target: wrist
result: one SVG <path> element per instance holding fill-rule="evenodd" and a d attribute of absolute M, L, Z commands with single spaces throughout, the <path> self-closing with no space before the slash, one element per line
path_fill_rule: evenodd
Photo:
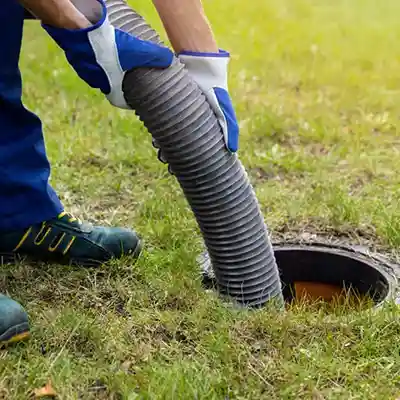
<path fill-rule="evenodd" d="M 79 29 L 85 29 L 93 25 L 92 24 L 83 14 L 82 14 L 78 12 L 73 16 L 73 19 L 68 16 L 67 16 L 59 22 L 58 26 L 53 23 L 52 25 L 56 27 L 61 28 L 72 30 Z"/>
<path fill-rule="evenodd" d="M 97 21 L 91 22 L 85 15 L 75 8 L 73 13 L 65 12 L 62 16 L 62 20 L 55 24 L 54 22 L 50 24 L 42 21 L 42 25 L 53 38 L 58 42 L 62 42 L 71 40 L 71 35 L 75 36 L 75 38 L 80 38 L 80 40 L 87 40 L 87 34 L 100 28 L 112 27 L 111 26 L 107 18 L 107 9 L 105 3 L 101 0 L 96 0 L 97 4 L 101 7 L 101 11 L 98 11 L 98 16 Z"/>
<path fill-rule="evenodd" d="M 20 0 L 22 6 L 32 14 L 35 18 L 40 20 L 42 24 L 43 24 L 57 28 L 74 29 L 82 29 L 91 26 L 90 22 L 81 11 L 76 8 L 70 0 Z"/>
<path fill-rule="evenodd" d="M 72 30 L 77 29 L 85 29 L 90 27 L 98 22 L 106 12 L 105 4 L 103 0 L 69 0 L 69 6 L 63 8 L 64 12 L 61 16 L 62 20 L 57 27 Z"/>

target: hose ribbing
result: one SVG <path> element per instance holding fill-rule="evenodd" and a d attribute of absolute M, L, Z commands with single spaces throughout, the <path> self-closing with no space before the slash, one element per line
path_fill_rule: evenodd
<path fill-rule="evenodd" d="M 126 100 L 139 117 L 160 147 L 163 156 L 178 181 L 193 212 L 200 228 L 210 257 L 220 293 L 232 297 L 241 304 L 251 307 L 260 307 L 273 298 L 283 303 L 280 278 L 269 236 L 255 195 L 245 170 L 236 155 L 230 154 L 226 149 L 220 127 L 215 116 L 198 87 L 189 77 L 182 64 L 175 58 L 171 67 L 165 70 L 151 69 L 137 69 L 126 74 L 123 87 Z M 158 34 L 136 13 L 122 0 L 107 0 L 110 21 L 116 27 L 143 39 L 161 43 Z"/>

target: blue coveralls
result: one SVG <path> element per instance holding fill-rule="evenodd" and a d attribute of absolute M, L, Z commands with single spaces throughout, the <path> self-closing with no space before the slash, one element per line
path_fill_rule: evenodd
<path fill-rule="evenodd" d="M 2 0 L 0 10 L 0 135 L 0 231 L 7 230 L 23 229 L 30 225 L 50 219 L 58 215 L 63 209 L 62 205 L 55 192 L 49 184 L 50 167 L 46 154 L 41 122 L 38 117 L 23 106 L 21 98 L 22 92 L 22 85 L 20 71 L 18 66 L 20 53 L 24 18 L 24 11 L 21 5 L 15 0 Z"/>

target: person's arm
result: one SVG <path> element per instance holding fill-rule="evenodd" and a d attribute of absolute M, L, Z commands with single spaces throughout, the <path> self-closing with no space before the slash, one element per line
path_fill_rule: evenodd
<path fill-rule="evenodd" d="M 78 75 L 82 79 L 91 87 L 99 89 L 113 105 L 120 108 L 131 109 L 127 103 L 122 88 L 123 80 L 126 72 L 135 68 L 147 67 L 154 68 L 166 68 L 170 66 L 173 60 L 173 54 L 169 48 L 147 41 L 141 40 L 130 34 L 115 28 L 109 21 L 107 8 L 104 0 L 19 0 L 22 5 L 37 18 L 41 20 L 42 26 L 64 52 L 67 59 Z"/>
<path fill-rule="evenodd" d="M 75 7 L 73 3 L 69 0 L 19 0 L 20 4 L 25 8 L 33 15 L 44 23 L 60 28 L 75 29 L 80 29 L 89 27 L 91 23 L 85 15 Z"/>
<path fill-rule="evenodd" d="M 177 53 L 182 51 L 203 52 L 215 53 L 218 52 L 218 47 L 209 22 L 206 16 L 202 5 L 201 0 L 152 0 L 162 21 L 172 46 Z"/>
<path fill-rule="evenodd" d="M 190 76 L 198 85 L 205 95 L 216 115 L 222 129 L 227 148 L 232 152 L 237 152 L 239 145 L 239 126 L 229 93 L 228 84 L 228 66 L 230 59 L 230 54 L 226 51 L 219 49 L 210 24 L 205 14 L 201 0 L 152 0 L 161 19 L 169 39 L 180 60 L 186 67 Z"/>

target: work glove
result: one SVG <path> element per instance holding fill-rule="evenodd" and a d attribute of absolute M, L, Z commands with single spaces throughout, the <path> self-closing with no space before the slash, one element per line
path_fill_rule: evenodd
<path fill-rule="evenodd" d="M 225 143 L 228 150 L 233 153 L 237 152 L 239 145 L 239 128 L 236 116 L 228 90 L 228 84 L 227 79 L 230 56 L 228 52 L 220 49 L 219 53 L 209 53 L 187 52 L 178 53 L 178 57 L 185 66 L 189 74 L 203 92 L 216 115 L 223 132 Z M 152 144 L 158 150 L 157 154 L 160 161 L 166 164 L 168 163 L 163 153 L 157 140 L 153 138 Z M 174 174 L 169 166 L 169 173 Z"/>
<path fill-rule="evenodd" d="M 171 50 L 167 48 L 148 41 L 144 41 L 134 36 L 113 27 L 109 21 L 107 9 L 104 0 L 97 0 L 102 6 L 102 18 L 96 23 L 88 28 L 74 30 L 59 28 L 42 23 L 43 27 L 47 32 L 64 51 L 68 61 L 80 78 L 84 80 L 90 87 L 100 89 L 112 105 L 124 109 L 131 109 L 124 97 L 122 85 L 125 74 L 129 70 L 142 67 L 155 68 L 166 68 L 170 66 L 174 56 Z"/>
<path fill-rule="evenodd" d="M 178 54 L 178 57 L 185 66 L 189 74 L 203 92 L 216 115 L 223 132 L 225 143 L 228 150 L 233 153 L 237 152 L 239 145 L 239 128 L 232 102 L 228 89 L 228 66 L 230 59 L 230 54 L 223 50 L 219 50 L 219 53 L 208 53 L 188 52 L 184 51 Z"/>

